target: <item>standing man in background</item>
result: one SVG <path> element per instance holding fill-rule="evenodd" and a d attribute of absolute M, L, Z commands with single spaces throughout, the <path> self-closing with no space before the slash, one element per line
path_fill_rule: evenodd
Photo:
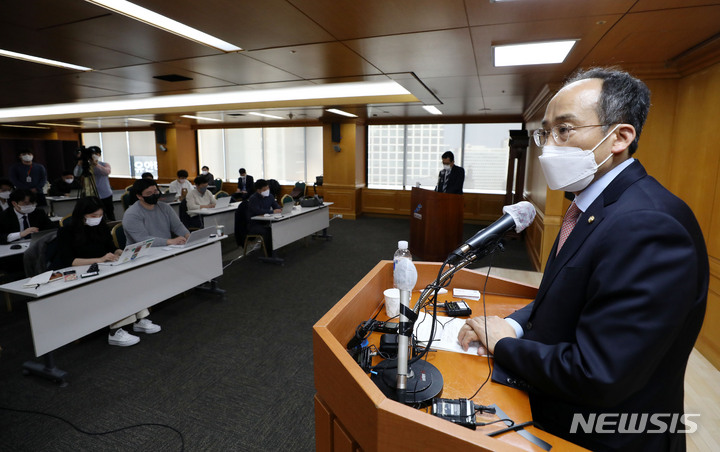
<path fill-rule="evenodd" d="M 463 194 L 463 187 L 465 176 L 464 168 L 454 165 L 454 154 L 450 151 L 446 151 L 442 156 L 443 170 L 440 171 L 437 184 L 435 191 L 444 193 Z"/>
<path fill-rule="evenodd" d="M 245 168 L 240 168 L 239 171 L 238 187 L 234 199 L 247 200 L 252 193 L 254 193 L 254 181 L 253 176 L 247 174 Z"/>
<path fill-rule="evenodd" d="M 46 206 L 46 201 L 43 189 L 47 181 L 47 172 L 43 165 L 33 162 L 34 156 L 30 150 L 21 150 L 18 154 L 20 162 L 16 163 L 10 167 L 9 177 L 15 188 L 29 189 L 34 195 L 38 206 Z"/>
<path fill-rule="evenodd" d="M 84 174 L 84 165 L 89 165 L 89 177 L 92 177 L 97 191 L 97 195 L 103 203 L 104 207 L 104 213 L 107 221 L 115 221 L 112 189 L 109 182 L 109 176 L 111 173 L 111 167 L 108 163 L 100 161 L 101 153 L 101 149 L 95 145 L 87 148 L 86 156 L 89 152 L 89 160 L 85 163 L 82 157 L 79 161 L 74 171 L 75 177 L 88 176 L 88 174 Z M 91 193 L 84 193 L 87 195 L 95 195 Z"/>

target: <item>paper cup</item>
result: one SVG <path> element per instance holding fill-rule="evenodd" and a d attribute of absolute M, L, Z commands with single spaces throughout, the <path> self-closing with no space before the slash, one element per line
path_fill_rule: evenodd
<path fill-rule="evenodd" d="M 400 307 L 400 293 L 399 289 L 395 288 L 391 288 L 384 291 L 384 298 L 386 313 L 389 318 L 395 317 L 399 315 Z"/>

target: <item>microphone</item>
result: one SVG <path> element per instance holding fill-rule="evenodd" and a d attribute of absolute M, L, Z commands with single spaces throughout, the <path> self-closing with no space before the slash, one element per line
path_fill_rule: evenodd
<path fill-rule="evenodd" d="M 508 206 L 503 207 L 503 216 L 492 224 L 477 233 L 449 255 L 448 261 L 455 261 L 463 258 L 470 254 L 476 253 L 482 251 L 487 251 L 497 243 L 503 235 L 514 228 L 518 233 L 525 229 L 533 222 L 536 212 L 532 204 L 526 201 L 521 202 Z"/>

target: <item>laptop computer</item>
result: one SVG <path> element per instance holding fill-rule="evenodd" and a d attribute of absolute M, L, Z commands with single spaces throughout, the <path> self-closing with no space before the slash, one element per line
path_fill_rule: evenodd
<path fill-rule="evenodd" d="M 293 210 L 294 204 L 293 202 L 287 202 L 289 203 L 285 203 L 282 207 L 282 210 L 279 214 L 275 214 L 276 217 L 285 217 L 291 215 Z"/>
<path fill-rule="evenodd" d="M 117 261 L 111 262 L 104 262 L 98 264 L 100 265 L 113 266 L 125 264 L 126 263 L 135 260 L 143 255 L 152 245 L 155 239 L 151 238 L 143 241 L 127 245 L 124 249 L 123 252 Z"/>
<path fill-rule="evenodd" d="M 216 201 L 215 208 L 221 208 L 228 207 L 232 199 L 229 195 L 224 197 L 218 198 Z"/>
<path fill-rule="evenodd" d="M 43 230 L 33 233 L 30 235 L 30 239 L 29 246 L 39 241 L 44 237 L 58 232 L 58 229 L 53 228 L 51 229 Z"/>
<path fill-rule="evenodd" d="M 178 194 L 174 192 L 167 192 L 160 195 L 159 202 L 163 202 L 167 203 L 174 202 L 177 198 Z"/>
<path fill-rule="evenodd" d="M 198 244 L 207 241 L 210 237 L 210 235 L 217 233 L 217 226 L 213 226 L 198 230 L 192 232 L 188 238 L 185 244 L 179 245 L 170 245 L 170 247 L 175 248 L 184 248 Z"/>

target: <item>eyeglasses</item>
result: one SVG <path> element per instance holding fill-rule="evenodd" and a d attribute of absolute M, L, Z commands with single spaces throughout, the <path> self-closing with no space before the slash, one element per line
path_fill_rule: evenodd
<path fill-rule="evenodd" d="M 564 143 L 568 141 L 570 135 L 570 131 L 577 129 L 591 127 L 604 127 L 604 124 L 577 126 L 573 126 L 565 124 L 559 124 L 554 126 L 549 130 L 540 128 L 533 132 L 533 137 L 537 146 L 542 147 L 547 143 L 548 136 L 549 136 L 551 132 L 554 139 L 557 143 Z"/>

